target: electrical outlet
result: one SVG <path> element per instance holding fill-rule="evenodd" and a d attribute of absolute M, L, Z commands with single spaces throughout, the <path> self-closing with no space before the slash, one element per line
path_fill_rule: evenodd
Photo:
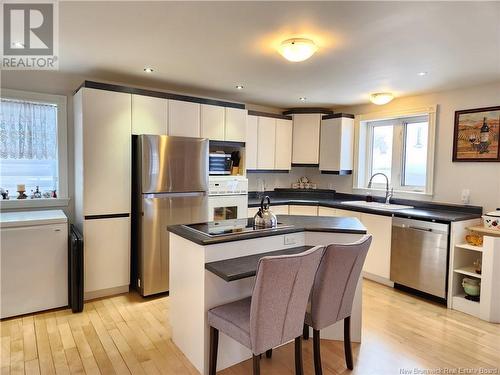
<path fill-rule="evenodd" d="M 298 240 L 296 236 L 292 235 L 285 235 L 284 238 L 284 244 L 287 245 L 293 245 L 298 243 Z"/>
<path fill-rule="evenodd" d="M 461 195 L 461 200 L 463 204 L 469 204 L 470 202 L 470 190 L 468 189 L 463 189 Z"/>

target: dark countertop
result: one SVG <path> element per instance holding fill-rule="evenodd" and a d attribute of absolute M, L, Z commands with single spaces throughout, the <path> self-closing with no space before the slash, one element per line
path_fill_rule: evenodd
<path fill-rule="evenodd" d="M 352 206 L 340 203 L 347 201 L 355 201 L 364 200 L 364 196 L 335 193 L 328 194 L 311 191 L 297 192 L 290 189 L 278 189 L 277 191 L 271 192 L 266 192 L 266 194 L 271 193 L 271 210 L 273 205 L 312 205 L 324 207 L 335 208 L 352 211 L 375 214 L 385 216 L 391 216 L 417 219 L 447 223 L 472 219 L 481 217 L 482 208 L 475 206 L 464 206 L 409 200 L 395 199 L 391 200 L 391 203 L 414 206 L 414 208 L 394 211 L 388 211 L 363 207 Z M 255 193 L 250 193 L 248 201 L 248 207 L 259 207 L 261 200 L 255 196 Z M 285 191 L 280 194 L 280 190 Z"/>
<path fill-rule="evenodd" d="M 328 217 L 287 215 L 278 215 L 278 222 L 288 226 L 281 228 L 275 228 L 250 232 L 236 233 L 213 237 L 191 229 L 184 225 L 172 225 L 167 227 L 169 231 L 200 245 L 208 245 L 249 239 L 293 233 L 308 231 L 313 232 L 325 232 L 355 234 L 367 234 L 366 229 L 357 218 L 345 217 Z"/>
<path fill-rule="evenodd" d="M 250 277 L 255 276 L 257 270 L 258 262 L 261 258 L 266 256 L 289 255 L 297 254 L 311 249 L 314 246 L 302 246 L 285 249 L 245 256 L 207 263 L 205 265 L 205 269 L 213 273 L 228 282 Z"/>

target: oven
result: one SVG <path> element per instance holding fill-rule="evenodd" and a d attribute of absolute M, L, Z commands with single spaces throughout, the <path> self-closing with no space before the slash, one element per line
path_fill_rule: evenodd
<path fill-rule="evenodd" d="M 209 153 L 209 175 L 217 176 L 226 175 L 230 175 L 231 173 L 232 163 L 231 154 L 228 154 L 215 152 L 213 153 Z"/>
<path fill-rule="evenodd" d="M 230 177 L 211 177 L 209 180 L 209 197 L 208 201 L 209 211 L 209 221 L 214 221 L 248 218 L 248 180 L 241 176 L 232 176 Z"/>

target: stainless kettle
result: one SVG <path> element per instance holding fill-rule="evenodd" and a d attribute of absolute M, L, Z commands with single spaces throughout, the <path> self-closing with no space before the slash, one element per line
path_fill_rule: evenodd
<path fill-rule="evenodd" d="M 257 212 L 254 217 L 254 228 L 272 228 L 277 226 L 277 218 L 275 214 L 270 210 L 270 196 L 265 196 L 261 201 L 261 206 Z M 267 199 L 267 203 L 263 203 L 266 201 Z"/>

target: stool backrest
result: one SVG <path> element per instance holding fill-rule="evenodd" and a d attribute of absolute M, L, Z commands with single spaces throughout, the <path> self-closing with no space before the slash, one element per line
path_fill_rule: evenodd
<path fill-rule="evenodd" d="M 332 244 L 326 247 L 319 267 L 316 275 L 311 294 L 310 302 L 312 327 L 319 330 L 331 325 L 351 315 L 354 296 L 366 256 L 372 240 L 371 235 L 366 235 L 357 242 L 349 244 Z"/>
<path fill-rule="evenodd" d="M 293 255 L 274 256 L 264 257 L 259 261 L 252 298 L 250 316 L 250 336 L 253 354 L 258 354 L 282 344 L 301 335 L 307 303 L 317 270 L 323 254 L 323 247 L 318 246 L 301 253 Z"/>

